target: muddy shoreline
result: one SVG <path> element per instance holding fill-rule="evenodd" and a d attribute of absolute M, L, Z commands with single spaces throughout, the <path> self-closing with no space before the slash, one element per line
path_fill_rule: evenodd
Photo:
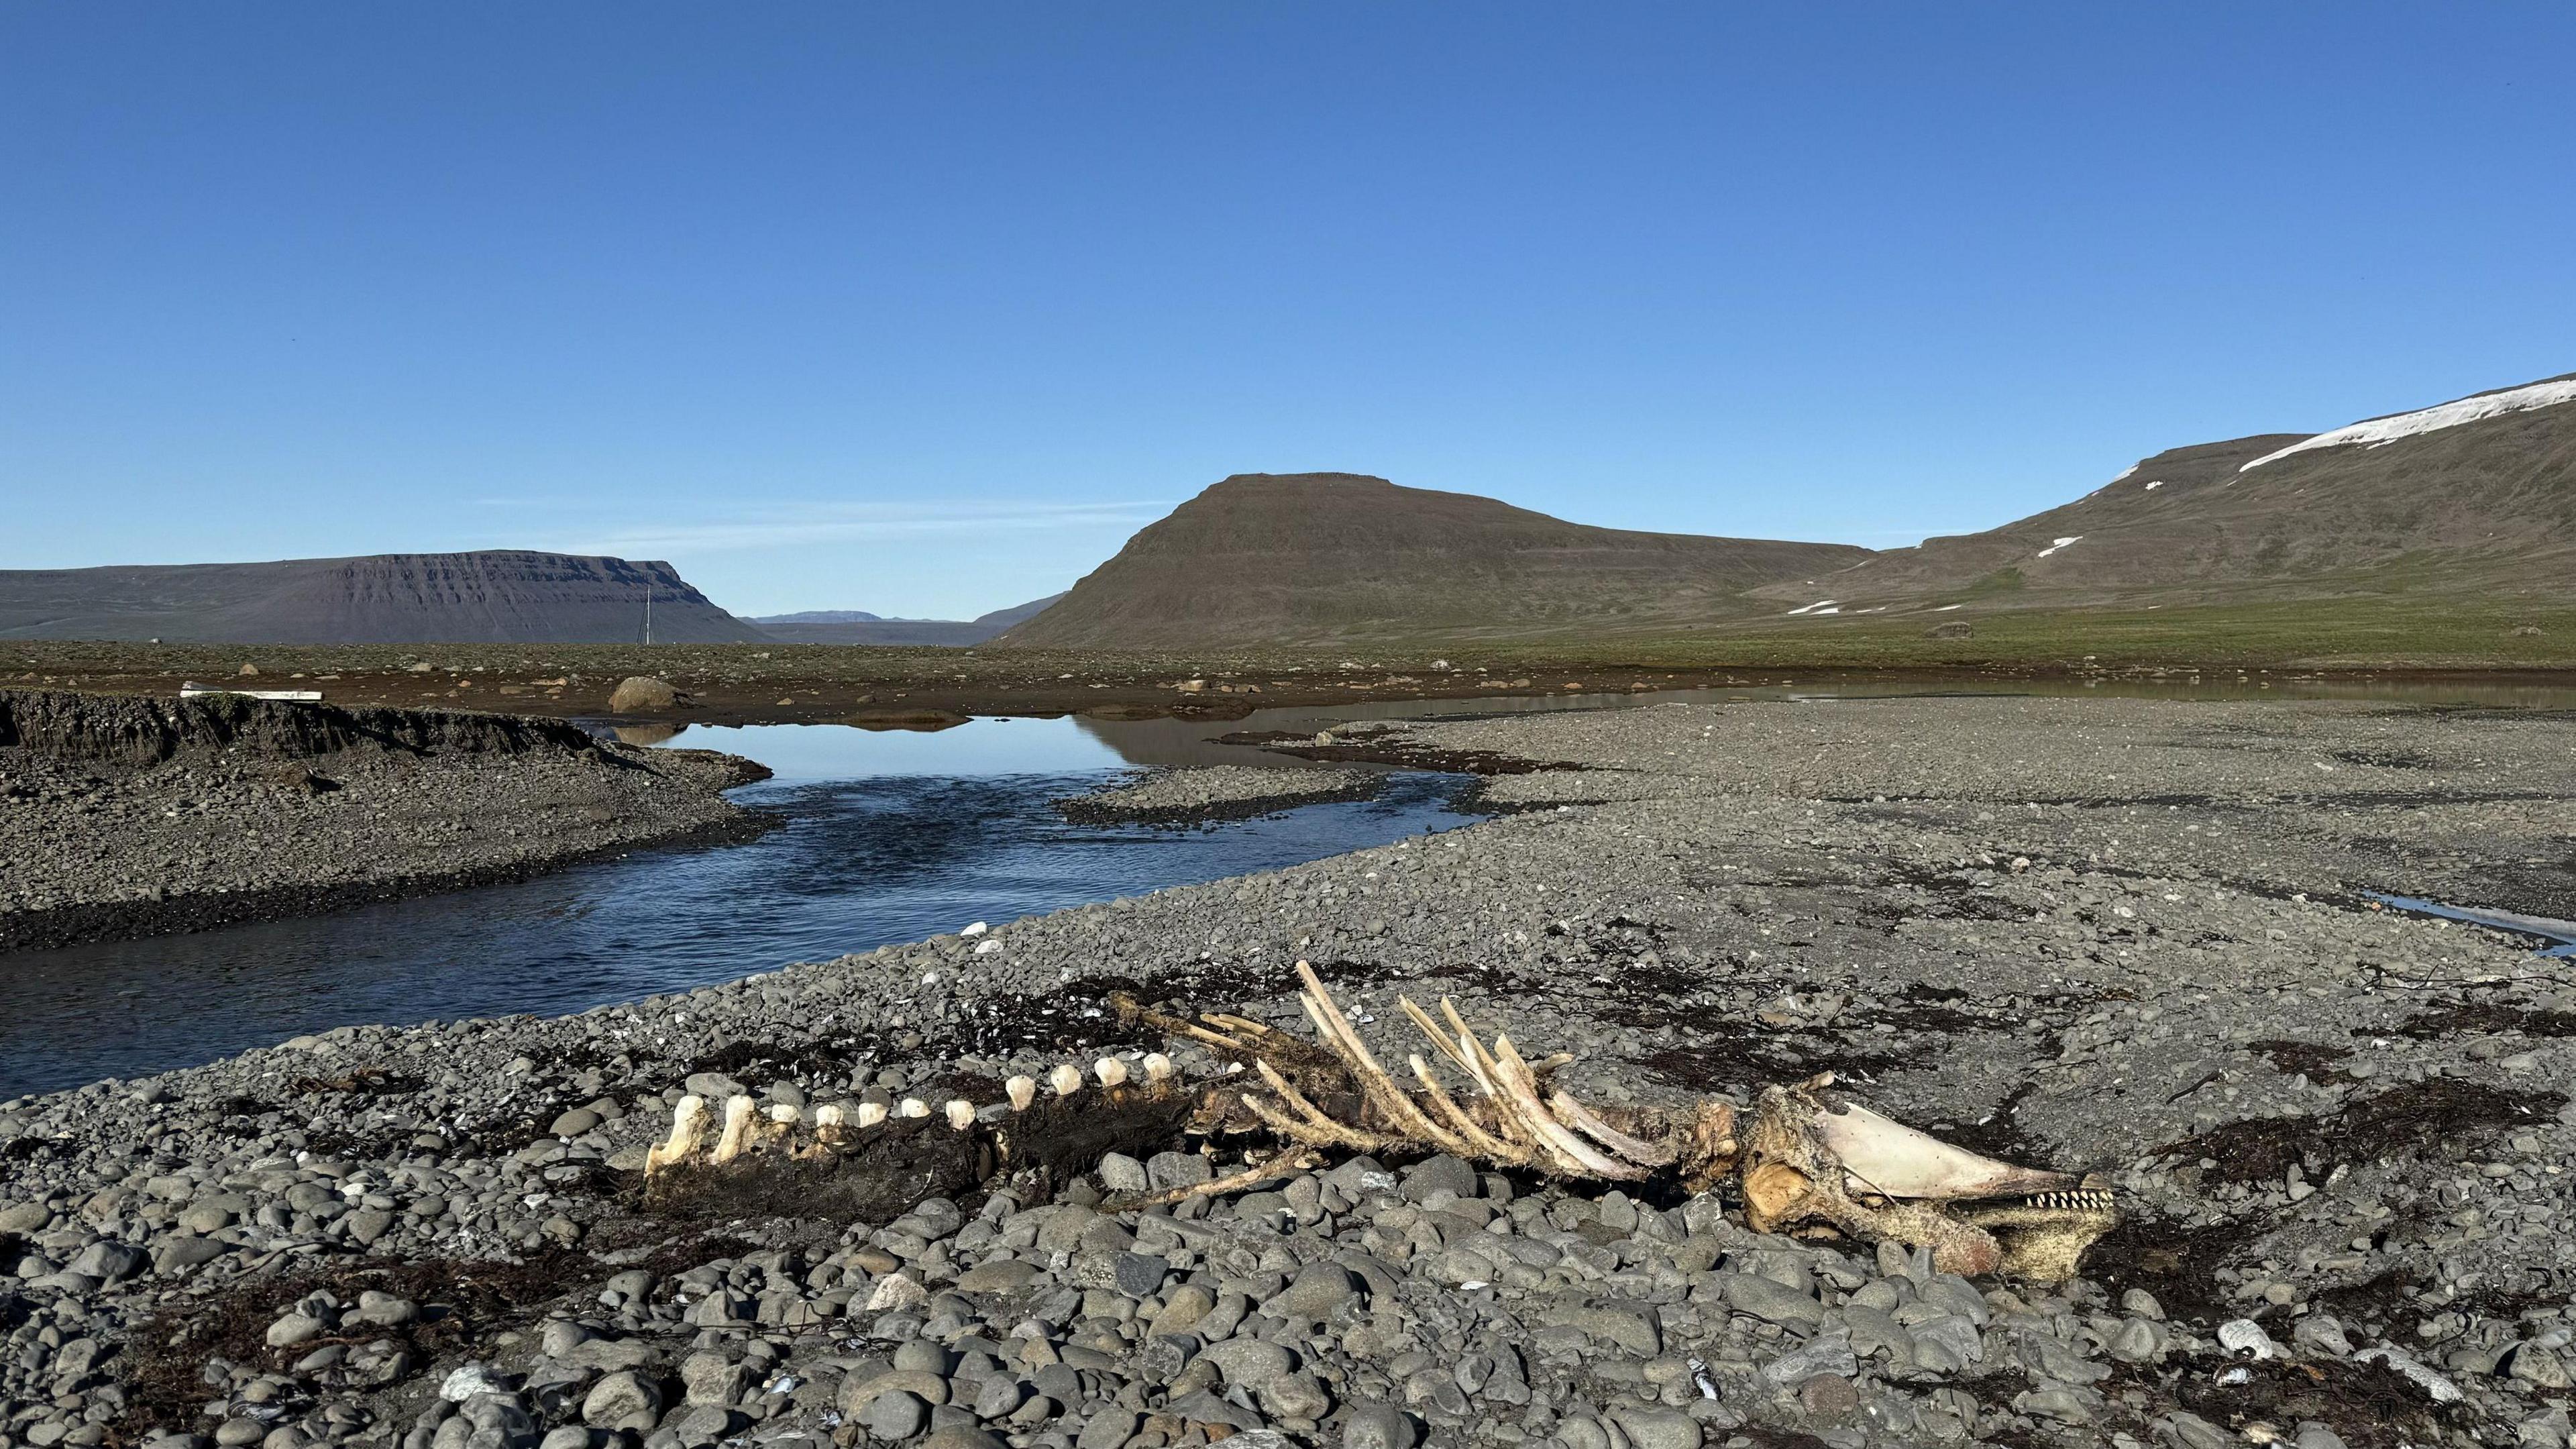
<path fill-rule="evenodd" d="M 345 1028 L 191 1070 L 0 1105 L 0 1226 L 23 1256 L 0 1287 L 37 1350 L 0 1361 L 13 1424 L 140 1443 L 147 1425 L 246 1442 L 279 1430 L 379 1445 L 621 1432 L 820 1448 L 838 1437 L 948 1446 L 1187 1445 L 1264 1430 L 1291 1444 L 1657 1445 L 2245 1443 L 2254 1427 L 2306 1446 L 2563 1442 L 2575 1326 L 2576 980 L 2513 935 L 2372 908 L 2370 888 L 2564 917 L 2576 723 L 2552 716 L 2345 704 L 2014 699 L 1769 700 L 1412 726 L 1408 748 L 1581 765 L 1486 777 L 1502 819 L 1296 868 L 1061 912 L 562 1018 Z M 1599 1104 L 1678 1103 L 1834 1070 L 1877 1110 L 1987 1153 L 2102 1175 L 2128 1217 L 2066 1283 L 1958 1279 L 1886 1246 L 1751 1233 L 1732 1198 L 1485 1170 L 1441 1156 L 1337 1154 L 1288 1180 L 1175 1209 L 1104 1211 L 1101 1194 L 1235 1169 L 1238 1149 L 1146 1125 L 1045 1177 L 991 1180 L 935 1118 L 787 1192 L 748 1181 L 645 1195 L 633 1170 L 683 1094 L 743 1091 L 806 1122 L 826 1103 L 991 1098 L 1005 1075 L 1161 1049 L 1195 1082 L 1223 1063 L 1113 1009 L 1119 992 L 1312 1034 L 1287 981 L 1310 959 L 1382 1059 L 1421 1050 L 1395 1000 L 1452 998 L 1480 1030 L 1572 1056 L 1558 1084 Z"/>
<path fill-rule="evenodd" d="M 767 774 L 752 762 L 702 751 L 646 751 L 599 741 L 558 722 L 442 711 L 356 710 L 233 699 L 178 702 L 40 691 L 0 691 L 0 811 L 17 865 L 0 885 L 0 960 L 9 952 L 182 933 L 518 880 L 644 846 L 749 840 L 777 822 L 733 805 L 721 792 Z"/>

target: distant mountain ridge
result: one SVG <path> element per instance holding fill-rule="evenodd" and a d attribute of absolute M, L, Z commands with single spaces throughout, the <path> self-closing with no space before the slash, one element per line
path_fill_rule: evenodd
<path fill-rule="evenodd" d="M 707 600 L 666 562 L 509 550 L 454 553 L 417 553 L 228 564 L 147 565 L 58 570 L 0 570 L 0 638 L 299 644 L 640 642 L 645 634 L 648 605 L 652 641 L 678 643 L 759 642 L 766 636 Z"/>
<path fill-rule="evenodd" d="M 1788 612 L 1881 612 L 1913 606 L 1997 607 L 2242 594 L 2322 596 L 2405 580 L 2429 587 L 2474 587 L 2483 579 L 2556 572 L 2576 550 L 2576 373 L 2311 434 L 2272 434 L 2171 449 L 2151 456 L 2081 499 L 1980 533 L 1931 538 L 1912 548 L 1890 549 L 1812 583 L 1770 584 L 1758 592 Z"/>
<path fill-rule="evenodd" d="M 776 624 L 831 624 L 880 621 L 885 617 L 870 612 L 853 610 L 818 610 L 767 616 L 748 616 L 748 622 L 761 626 Z"/>
<path fill-rule="evenodd" d="M 1638 629 L 1737 617 L 1749 611 L 1742 593 L 1760 584 L 1830 572 L 1870 555 L 1854 546 L 1638 532 L 1579 525 L 1480 496 L 1403 487 L 1368 474 L 1239 474 L 1215 484 L 1141 532 L 1051 608 L 994 641 L 1009 646 L 1096 649 L 1329 644 L 1372 638 L 1509 637 Z"/>
<path fill-rule="evenodd" d="M 767 635 L 782 642 L 819 644 L 964 647 L 986 642 L 1008 628 L 1038 614 L 1065 596 L 1057 594 L 982 615 L 971 621 L 889 618 L 858 611 L 810 611 L 798 614 L 756 617 L 752 621 Z"/>

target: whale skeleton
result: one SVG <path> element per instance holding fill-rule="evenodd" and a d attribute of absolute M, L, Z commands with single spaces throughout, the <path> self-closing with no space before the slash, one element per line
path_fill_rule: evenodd
<path fill-rule="evenodd" d="M 1587 1105 L 1550 1080 L 1570 1057 L 1529 1060 L 1505 1034 L 1482 1040 L 1448 998 L 1433 1013 L 1399 997 L 1401 1012 L 1460 1083 L 1454 1087 L 1424 1054 L 1407 1054 L 1408 1086 L 1381 1065 L 1307 962 L 1297 963 L 1301 1002 L 1319 1037 L 1314 1042 L 1239 1016 L 1211 1012 L 1189 1019 L 1112 998 L 1126 1021 L 1194 1042 L 1233 1064 L 1225 1075 L 1186 1084 L 1168 1055 L 1098 1059 L 1088 1076 L 1072 1063 L 1003 1084 L 1003 1102 L 866 1102 L 817 1108 L 810 1129 L 792 1106 L 760 1110 L 747 1094 L 726 1099 L 719 1120 L 700 1096 L 680 1100 L 669 1137 L 646 1154 L 647 1190 L 676 1171 L 743 1171 L 770 1157 L 863 1163 L 874 1133 L 929 1129 L 935 1112 L 954 1133 L 988 1133 L 1002 1167 L 1026 1153 L 1037 1130 L 1013 1131 L 1032 1114 L 1140 1106 L 1184 1108 L 1189 1130 L 1210 1136 L 1254 1132 L 1280 1140 L 1282 1152 L 1231 1176 L 1130 1201 L 1130 1205 L 1231 1192 L 1298 1171 L 1332 1153 L 1450 1154 L 1476 1165 L 1527 1170 L 1570 1182 L 1669 1185 L 1695 1195 L 1734 1186 L 1754 1231 L 1830 1235 L 1930 1250 L 1936 1270 L 2057 1281 L 2074 1275 L 2085 1249 L 2122 1220 L 2114 1195 L 2099 1179 L 1999 1162 L 1880 1115 L 1841 1092 L 1830 1073 L 1760 1090 L 1748 1108 L 1718 1096 L 1672 1106 Z"/>

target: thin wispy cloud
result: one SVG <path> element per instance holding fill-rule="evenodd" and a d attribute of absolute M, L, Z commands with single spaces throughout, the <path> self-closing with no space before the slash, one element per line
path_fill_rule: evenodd
<path fill-rule="evenodd" d="M 568 552 L 630 556 L 661 553 L 696 553 L 1013 530 L 1052 530 L 1088 527 L 1134 528 L 1158 519 L 1173 508 L 1169 501 L 1115 501 L 1060 504 L 1006 502 L 927 505 L 819 505 L 766 508 L 735 516 L 641 524 L 569 540 L 556 545 Z"/>

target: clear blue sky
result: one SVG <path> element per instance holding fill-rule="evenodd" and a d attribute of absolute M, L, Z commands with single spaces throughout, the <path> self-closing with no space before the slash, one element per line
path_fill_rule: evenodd
<path fill-rule="evenodd" d="M 0 16 L 0 568 L 523 545 L 665 557 L 739 613 L 837 607 L 958 616 L 1062 588 L 1164 509 L 1231 471 L 1341 469 L 1496 496 L 1588 523 L 1890 544 L 1991 525 L 2082 494 L 2149 450 L 2256 431 L 2312 430 L 2576 368 L 2576 7 L 2561 3 L 2102 5 L 1171 5 L 141 4 L 19 2 Z"/>

